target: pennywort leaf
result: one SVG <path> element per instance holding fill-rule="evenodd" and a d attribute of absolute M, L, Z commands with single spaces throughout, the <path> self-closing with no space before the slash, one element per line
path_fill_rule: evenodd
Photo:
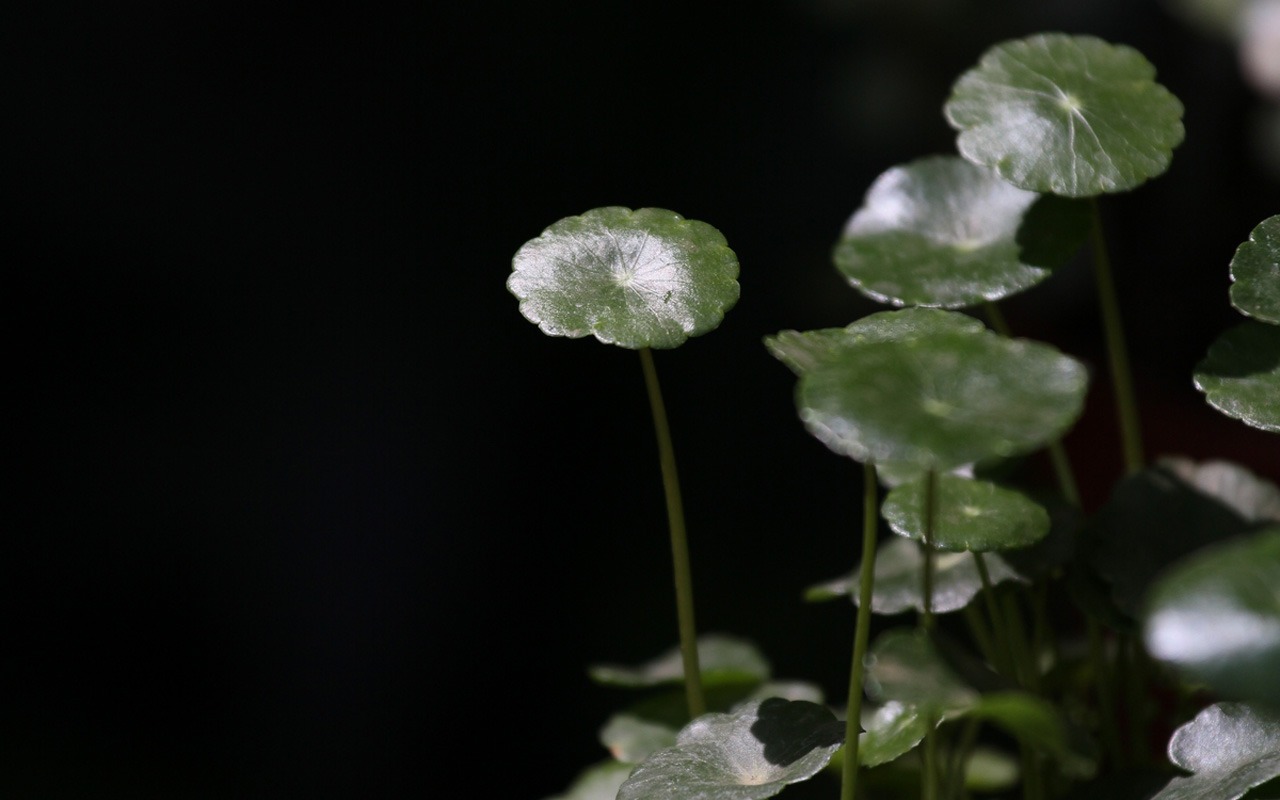
<path fill-rule="evenodd" d="M 808 702 L 772 698 L 745 704 L 732 713 L 710 713 L 695 719 L 680 731 L 676 745 L 654 753 L 632 773 L 619 789 L 617 800 L 753 800 L 772 797 L 792 783 L 806 780 L 821 771 L 844 741 L 844 725 L 824 706 Z"/>
<path fill-rule="evenodd" d="M 1169 756 L 1172 763 L 1194 774 L 1174 778 L 1150 800 L 1236 800 L 1252 788 L 1280 775 L 1280 716 L 1244 704 L 1227 702 L 1215 704 L 1201 711 L 1195 719 L 1175 731 L 1169 745 Z"/>
<path fill-rule="evenodd" d="M 990 170 L 954 156 L 934 156 L 892 168 L 877 178 L 867 193 L 864 203 L 848 222 L 834 252 L 835 266 L 855 288 L 872 299 L 889 304 L 958 308 L 1001 299 L 1042 281 L 1060 262 L 1031 262 L 1021 252 L 1017 238 L 1023 218 L 1039 195 L 1011 185 Z"/>
<path fill-rule="evenodd" d="M 1168 570 L 1152 587 L 1145 616 L 1144 636 L 1149 652 L 1197 681 L 1202 681 L 1222 697 L 1266 703 L 1280 710 L 1280 525 L 1197 552 Z"/>
<path fill-rule="evenodd" d="M 698 637 L 697 649 L 704 688 L 711 689 L 718 686 L 734 684 L 754 684 L 765 680 L 770 676 L 771 666 L 753 643 L 739 637 L 717 633 L 708 633 Z M 676 647 L 653 659 L 637 666 L 610 664 L 593 665 L 589 670 L 590 677 L 598 683 L 631 688 L 649 687 L 680 682 L 684 676 L 680 649 Z"/>
<path fill-rule="evenodd" d="M 633 765 L 616 761 L 603 761 L 583 770 L 575 779 L 565 794 L 554 797 L 548 800 L 614 800 L 621 785 L 633 770 Z"/>
<path fill-rule="evenodd" d="M 1205 394 L 1209 404 L 1228 416 L 1238 419 L 1249 426 L 1272 432 L 1280 432 L 1280 325 L 1272 325 L 1250 320 L 1226 331 L 1211 346 L 1205 358 L 1197 365 L 1194 375 L 1195 386 Z"/>
<path fill-rule="evenodd" d="M 1127 191 L 1164 172 L 1184 136 L 1182 103 L 1155 79 L 1155 68 L 1134 48 L 1111 44 L 1095 37 L 1048 33 L 997 44 L 986 52 L 976 66 L 959 77 L 943 110 L 948 121 L 958 131 L 957 148 L 966 159 L 995 169 L 1001 177 L 1020 188 L 1078 198 Z"/>
<path fill-rule="evenodd" d="M 949 474 L 937 476 L 937 493 L 932 540 L 932 545 L 942 550 L 983 552 L 1026 547 L 1048 535 L 1051 520 L 1045 508 L 1019 492 L 982 480 L 972 480 Z M 882 515 L 895 533 L 919 541 L 923 540 L 924 528 L 925 482 L 918 480 L 896 487 L 886 496 L 881 509 Z"/>
<path fill-rule="evenodd" d="M 1082 364 L 1047 345 L 1026 340 L 1011 340 L 989 332 L 978 334 L 943 333 L 843 348 L 830 358 L 822 360 L 801 375 L 797 393 L 798 413 L 811 433 L 835 451 L 866 463 L 906 462 L 942 472 L 967 463 L 1027 453 L 1061 436 L 1080 415 L 1088 376 Z"/>
<path fill-rule="evenodd" d="M 604 207 L 558 221 L 516 251 L 507 287 L 519 300 L 520 312 L 548 335 L 576 338 L 590 334 L 603 342 L 627 348 L 671 348 L 717 327 L 739 296 L 737 257 L 716 228 L 664 209 Z"/>
<path fill-rule="evenodd" d="M 765 346 L 771 354 L 799 375 L 823 361 L 829 360 L 845 347 L 872 342 L 880 342 L 916 338 L 936 333 L 981 333 L 986 327 L 975 318 L 963 313 L 926 308 L 907 308 L 897 311 L 886 311 L 873 313 L 858 320 L 843 328 L 830 328 L 801 332 L 786 330 L 764 339 Z"/>
<path fill-rule="evenodd" d="M 1264 322 L 1280 325 L 1280 215 L 1274 215 L 1264 220 L 1255 227 L 1248 240 L 1239 245 L 1231 262 L 1230 273 L 1233 284 L 1230 290 L 1231 303 L 1241 312 Z"/>

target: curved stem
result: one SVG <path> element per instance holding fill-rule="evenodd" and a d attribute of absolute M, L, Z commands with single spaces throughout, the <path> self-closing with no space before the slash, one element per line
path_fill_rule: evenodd
<path fill-rule="evenodd" d="M 1093 261 L 1112 380 L 1115 388 L 1115 397 L 1127 472 L 1131 474 L 1141 470 L 1144 461 L 1143 449 L 1132 375 L 1125 344 L 1119 304 L 1105 241 L 1097 200 L 1093 197 L 1090 201 L 1092 220 L 1091 238 L 1093 249 Z"/>
<path fill-rule="evenodd" d="M 859 581 L 859 597 L 847 704 L 845 749 L 842 774 L 841 800 L 855 800 L 859 763 L 858 751 L 866 651 L 869 637 L 878 525 L 878 489 L 875 465 L 867 464 L 864 468 L 863 529 L 862 557 Z"/>
<path fill-rule="evenodd" d="M 705 712 L 705 701 L 702 687 L 698 655 L 691 572 L 682 502 L 670 429 L 650 348 L 643 348 L 639 350 L 655 427 L 668 515 L 673 562 L 679 630 L 689 718 L 696 718 Z"/>

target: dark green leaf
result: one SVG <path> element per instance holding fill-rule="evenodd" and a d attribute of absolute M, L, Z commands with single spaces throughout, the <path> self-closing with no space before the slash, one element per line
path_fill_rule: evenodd
<path fill-rule="evenodd" d="M 1026 263 L 1055 268 L 1064 264 L 1074 256 L 1088 237 L 1092 223 L 1092 213 L 1089 201 L 1063 197 L 1051 194 L 1041 194 L 1024 216 L 1016 238 L 1021 251 L 1021 260 Z"/>
<path fill-rule="evenodd" d="M 1280 325 L 1280 214 L 1268 218 L 1255 227 L 1248 240 L 1238 247 L 1231 263 L 1230 272 L 1233 283 L 1230 292 L 1232 304 L 1243 313 L 1262 321 Z"/>
<path fill-rule="evenodd" d="M 1280 525 L 1199 551 L 1168 570 L 1151 588 L 1143 633 L 1149 652 L 1156 658 L 1170 663 L 1185 674 L 1208 685 L 1220 697 L 1262 702 L 1280 709 Z"/>
<path fill-rule="evenodd" d="M 1280 326 L 1249 321 L 1225 332 L 1211 346 L 1206 357 L 1198 364 L 1195 373 L 1195 384 L 1206 396 L 1209 403 L 1223 413 L 1253 427 L 1280 433 Z"/>
<path fill-rule="evenodd" d="M 1013 340 L 990 333 L 943 333 L 845 348 L 801 374 L 797 397 L 800 416 L 810 431 L 833 450 L 860 461 L 876 463 L 904 462 L 944 472 L 966 463 L 1029 452 L 1061 436 L 1081 414 L 1087 378 L 1082 364 L 1049 346 L 1026 340 Z"/>
<path fill-rule="evenodd" d="M 844 727 L 827 708 L 813 703 L 775 698 L 746 704 L 731 714 L 711 713 L 695 719 L 679 732 L 677 745 L 654 753 L 622 784 L 616 800 L 759 800 L 775 795 L 790 784 L 805 780 L 820 772 L 843 743 Z"/>
<path fill-rule="evenodd" d="M 1194 775 L 1173 778 L 1152 800 L 1236 800 L 1252 788 L 1280 775 L 1280 716 L 1239 703 L 1219 703 L 1202 710 L 1194 720 L 1178 729 L 1169 744 L 1170 761 Z"/>
<path fill-rule="evenodd" d="M 1115 604 L 1133 619 L 1140 618 L 1147 590 L 1154 578 L 1165 568 L 1180 558 L 1210 544 L 1221 541 L 1248 529 L 1248 523 L 1224 504 L 1188 485 L 1166 469 L 1153 467 L 1124 479 L 1116 488 L 1111 499 L 1096 516 L 1089 533 L 1093 545 L 1089 559 L 1096 573 L 1109 583 Z"/>
<path fill-rule="evenodd" d="M 724 685 L 762 682 L 770 676 L 771 666 L 752 642 L 740 638 L 721 634 L 709 633 L 698 637 L 699 664 L 704 687 L 709 688 Z M 590 677 L 598 683 L 632 688 L 649 687 L 683 681 L 683 665 L 679 646 L 654 659 L 635 667 L 610 664 L 593 665 L 589 670 Z"/>
<path fill-rule="evenodd" d="M 1155 80 L 1155 69 L 1137 50 L 1093 37 L 1048 33 L 995 45 L 957 81 L 944 110 L 948 122 L 959 131 L 957 148 L 966 159 L 995 169 L 1009 183 L 1033 191 L 1080 197 L 1130 190 L 1167 170 L 1174 149 L 1184 138 L 1182 103 Z"/>
<path fill-rule="evenodd" d="M 547 334 L 577 338 L 591 334 L 603 342 L 633 349 L 677 347 L 688 338 L 714 329 L 739 297 L 737 258 L 717 229 L 705 223 L 689 220 L 665 209 L 604 207 L 558 221 L 516 252 L 507 287 L 520 301 L 520 312 Z"/>
<path fill-rule="evenodd" d="M 1049 532 L 1050 520 L 1046 509 L 1019 492 L 1001 487 L 991 482 L 967 479 L 953 475 L 937 476 L 937 490 L 932 545 L 943 550 L 983 552 L 1026 547 L 1042 539 Z M 886 496 L 880 511 L 891 528 L 900 535 L 919 541 L 923 540 L 924 528 L 925 480 L 900 485 Z"/>
<path fill-rule="evenodd" d="M 1171 456 L 1158 459 L 1157 465 L 1171 472 L 1186 484 L 1222 503 L 1248 522 L 1280 521 L 1280 489 L 1274 484 L 1261 478 L 1243 466 L 1224 460 L 1212 460 L 1196 462 L 1188 458 Z"/>
<path fill-rule="evenodd" d="M 954 156 L 933 156 L 890 169 L 874 181 L 861 208 L 851 217 L 833 254 L 836 266 L 855 288 L 875 300 L 891 304 L 958 308 L 1001 299 L 1038 283 L 1050 274 L 1049 268 L 1061 263 L 1033 263 L 1022 259 L 1016 237 L 1024 216 L 1038 195 L 1010 185 L 989 170 Z"/>

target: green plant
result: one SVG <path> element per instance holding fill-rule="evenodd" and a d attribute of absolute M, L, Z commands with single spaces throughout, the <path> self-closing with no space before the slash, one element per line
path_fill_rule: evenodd
<path fill-rule="evenodd" d="M 1029 800 L 1098 794 L 1119 798 L 1236 798 L 1280 776 L 1280 490 L 1237 464 L 1145 458 L 1118 301 L 1098 210 L 1099 197 L 1132 190 L 1165 171 L 1183 136 L 1182 107 L 1138 52 L 1091 37 L 1044 34 L 997 45 L 957 81 L 943 112 L 958 134 L 958 156 L 933 156 L 890 169 L 874 182 L 834 248 L 834 264 L 854 288 L 897 309 L 873 313 L 843 328 L 775 333 L 763 345 L 796 376 L 795 403 L 804 427 L 833 451 L 864 465 L 862 559 L 852 574 L 812 586 L 811 601 L 851 596 L 857 607 L 847 703 L 834 712 L 810 683 L 772 681 L 767 661 L 748 640 L 697 633 L 676 463 L 651 353 L 715 328 L 738 298 L 736 257 L 715 229 L 660 209 L 603 208 L 562 220 L 518 250 L 508 284 L 524 315 L 550 335 L 586 336 L 640 351 L 658 438 L 675 570 L 680 647 L 638 667 L 596 665 L 593 680 L 638 691 L 638 700 L 606 721 L 599 735 L 612 757 L 586 770 L 564 798 L 752 800 L 821 775 L 837 775 L 841 797 L 1019 795 Z M 1061 439 L 1082 415 L 1089 374 L 1080 362 L 1048 345 L 1014 337 L 995 302 L 1052 277 L 1088 241 L 1092 250 L 1125 468 L 1106 506 L 1086 514 Z M 1195 382 L 1213 406 L 1266 434 L 1280 432 L 1280 219 L 1279 215 L 1261 222 L 1231 260 L 1231 303 L 1251 319 L 1222 335 L 1196 370 Z M 1043 453 L 1052 463 L 1057 487 L 1047 492 L 1021 479 L 1023 459 Z M 887 628 L 871 643 L 871 616 L 912 613 L 915 625 Z M 1152 735 L 1168 740 L 1168 764 L 1152 752 Z"/>

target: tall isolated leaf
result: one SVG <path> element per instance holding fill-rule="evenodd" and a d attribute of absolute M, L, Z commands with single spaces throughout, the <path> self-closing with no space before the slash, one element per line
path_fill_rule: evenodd
<path fill-rule="evenodd" d="M 601 341 L 632 349 L 677 347 L 687 339 L 715 329 L 739 297 L 738 259 L 718 230 L 703 222 L 688 220 L 666 209 L 605 207 L 560 220 L 521 247 L 514 256 L 507 287 L 518 299 L 521 313 L 548 335 L 578 338 L 591 334 Z"/>
<path fill-rule="evenodd" d="M 1184 139 L 1182 102 L 1155 80 L 1155 68 L 1137 50 L 1089 36 L 1044 33 L 992 46 L 981 58 L 978 65 L 959 77 L 943 110 L 947 120 L 958 131 L 957 150 L 968 160 L 995 169 L 1002 178 L 1023 189 L 1072 197 L 1088 197 L 1132 189 L 1167 170 L 1174 150 Z"/>

